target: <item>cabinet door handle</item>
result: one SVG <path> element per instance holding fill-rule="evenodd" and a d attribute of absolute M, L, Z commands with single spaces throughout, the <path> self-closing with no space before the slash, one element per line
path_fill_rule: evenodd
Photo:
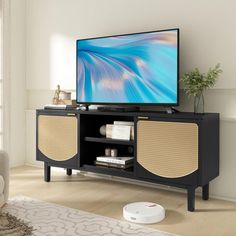
<path fill-rule="evenodd" d="M 68 116 L 75 116 L 77 114 L 71 113 L 67 113 Z"/>

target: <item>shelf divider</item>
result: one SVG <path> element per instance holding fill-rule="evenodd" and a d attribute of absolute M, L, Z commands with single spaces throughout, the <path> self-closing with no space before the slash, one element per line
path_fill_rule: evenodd
<path fill-rule="evenodd" d="M 85 137 L 84 140 L 88 142 L 106 143 L 114 144 L 127 145 L 134 145 L 134 141 L 132 140 L 126 140 L 114 139 L 102 137 Z"/>

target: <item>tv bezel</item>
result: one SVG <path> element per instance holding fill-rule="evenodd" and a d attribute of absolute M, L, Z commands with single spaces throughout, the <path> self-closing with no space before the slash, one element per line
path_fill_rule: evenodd
<path fill-rule="evenodd" d="M 172 29 L 167 29 L 150 31 L 134 33 L 123 34 L 106 36 L 96 37 L 87 38 L 79 39 L 76 40 L 76 104 L 87 105 L 101 105 L 128 106 L 179 106 L 179 51 L 180 53 L 179 46 L 179 34 L 180 29 L 178 28 L 170 28 Z M 97 39 L 107 38 L 119 36 L 126 36 L 133 35 L 151 33 L 160 32 L 164 32 L 167 31 L 177 31 L 177 82 L 177 99 L 176 103 L 128 103 L 130 102 L 125 103 L 113 102 L 80 102 L 77 100 L 77 96 L 78 90 L 77 92 L 78 84 L 78 41 L 88 40 Z"/>

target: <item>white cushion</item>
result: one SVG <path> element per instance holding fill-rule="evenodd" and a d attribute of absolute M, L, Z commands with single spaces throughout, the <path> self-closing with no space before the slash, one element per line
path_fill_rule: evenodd
<path fill-rule="evenodd" d="M 5 186 L 4 181 L 4 180 L 2 176 L 0 174 L 0 194 L 2 194 L 4 189 L 4 184 Z"/>

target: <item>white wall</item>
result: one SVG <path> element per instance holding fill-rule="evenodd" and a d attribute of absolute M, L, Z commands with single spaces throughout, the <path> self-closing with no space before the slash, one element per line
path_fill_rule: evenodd
<path fill-rule="evenodd" d="M 180 27 L 181 31 L 181 70 L 185 71 L 195 66 L 205 69 L 220 61 L 224 69 L 224 76 L 217 86 L 219 88 L 236 88 L 236 80 L 231 76 L 234 69 L 234 51 L 236 38 L 235 27 L 235 0 L 217 0 L 213 3 L 202 0 L 196 1 L 179 0 L 179 1 L 165 0 L 100 0 L 99 2 L 95 0 L 27 0 L 28 29 L 27 62 L 28 67 L 27 72 L 27 89 L 54 89 L 58 81 L 65 87 L 74 88 L 75 66 L 75 40 L 80 38 L 125 33 L 176 27 Z"/>
<path fill-rule="evenodd" d="M 216 196 L 236 199 L 236 189 L 234 181 L 236 176 L 236 164 L 234 143 L 236 132 L 236 82 L 235 78 L 236 24 L 236 0 L 223 0 L 207 1 L 203 0 L 195 1 L 181 0 L 175 1 L 169 0 L 54 0 L 26 0 L 27 4 L 26 16 L 27 20 L 27 64 L 26 68 L 28 105 L 27 120 L 27 141 L 35 138 L 35 114 L 31 111 L 42 106 L 50 101 L 53 91 L 59 82 L 65 89 L 75 89 L 75 40 L 79 38 L 109 35 L 178 27 L 181 31 L 181 47 L 180 68 L 182 73 L 193 68 L 198 67 L 203 70 L 220 62 L 224 72 L 215 88 L 207 92 L 205 96 L 206 110 L 220 112 L 223 118 L 221 122 L 221 158 L 220 162 L 221 168 L 220 177 L 213 181 L 211 187 L 211 193 Z M 27 162 L 33 164 L 35 159 L 35 151 L 30 141 L 27 145 Z M 192 103 L 181 93 L 181 109 L 192 111 Z"/>
<path fill-rule="evenodd" d="M 10 11 L 9 22 L 10 23 L 9 32 L 10 39 L 9 44 L 10 49 L 9 52 L 9 85 L 9 96 L 3 99 L 8 99 L 9 119 L 9 146 L 10 166 L 16 166 L 23 165 L 25 161 L 25 155 L 26 157 L 25 148 L 25 130 L 26 126 L 25 119 L 26 99 L 25 80 L 25 73 L 26 69 L 25 62 L 26 51 L 25 42 L 26 38 L 25 29 L 25 14 L 26 16 L 25 0 L 11 0 L 9 7 Z"/>

